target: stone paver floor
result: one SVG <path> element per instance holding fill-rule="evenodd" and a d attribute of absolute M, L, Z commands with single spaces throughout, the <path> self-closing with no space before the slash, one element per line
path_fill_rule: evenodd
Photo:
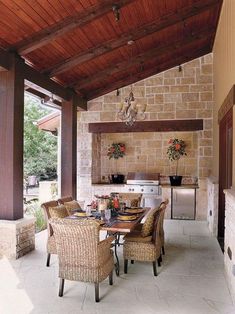
<path fill-rule="evenodd" d="M 119 279 L 114 275 L 114 285 L 109 287 L 107 279 L 100 286 L 100 303 L 94 303 L 94 289 L 93 284 L 65 281 L 64 298 L 58 298 L 58 282 L 57 273 L 58 269 L 56 256 L 52 256 L 51 267 L 45 267 L 46 257 L 45 247 L 46 239 L 46 232 L 42 232 L 36 235 L 36 250 L 24 257 L 16 261 L 9 261 L 3 257 L 0 261 L 0 314 L 73 314 L 78 313 L 101 314 L 157 314 L 231 314 L 235 312 L 224 274 L 223 256 L 216 239 L 210 236 L 205 222 L 165 220 L 166 242 L 166 254 L 163 258 L 163 264 L 158 269 L 158 277 L 153 277 L 151 264 L 137 262 L 133 265 L 129 265 L 128 275 L 123 273 L 123 262 L 121 258 L 121 273 Z M 122 247 L 119 247 L 119 256 L 122 257 Z"/>

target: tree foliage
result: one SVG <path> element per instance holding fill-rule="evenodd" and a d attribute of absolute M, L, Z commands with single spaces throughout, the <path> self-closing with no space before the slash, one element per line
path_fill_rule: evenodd
<path fill-rule="evenodd" d="M 34 125 L 36 121 L 51 112 L 51 110 L 42 108 L 39 102 L 34 99 L 30 97 L 26 97 L 25 101 L 24 124 L 24 173 L 25 177 L 31 175 L 35 175 L 41 177 L 50 177 L 51 175 L 56 173 L 57 161 L 57 137 L 48 132 L 43 131 L 38 129 L 37 125 Z"/>

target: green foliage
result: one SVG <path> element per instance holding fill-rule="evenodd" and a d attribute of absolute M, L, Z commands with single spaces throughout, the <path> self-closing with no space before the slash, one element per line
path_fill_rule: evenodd
<path fill-rule="evenodd" d="M 38 200 L 31 200 L 33 201 L 28 201 L 26 205 L 25 206 L 25 212 L 26 216 L 27 214 L 35 217 L 36 219 L 36 232 L 39 232 L 45 229 L 46 229 L 46 223 L 43 212 L 41 208 Z"/>
<path fill-rule="evenodd" d="M 119 159 L 119 158 L 124 156 L 125 155 L 125 151 L 126 149 L 125 144 L 121 143 L 112 143 L 112 145 L 108 148 L 108 152 L 107 155 L 109 158 L 109 159 L 113 158 L 115 159 Z"/>
<path fill-rule="evenodd" d="M 32 98 L 26 97 L 25 101 L 24 126 L 24 173 L 26 178 L 30 175 L 45 176 L 49 173 L 56 173 L 57 159 L 57 138 L 53 135 L 51 133 L 40 130 L 38 128 L 35 124 L 36 121 L 51 112 L 51 110 L 43 109 L 37 101 Z"/>
<path fill-rule="evenodd" d="M 171 161 L 175 160 L 179 160 L 181 156 L 186 155 L 187 155 L 185 151 L 186 145 L 184 141 L 180 139 L 174 138 L 176 139 L 170 139 L 168 143 L 170 144 L 170 145 L 167 150 L 168 157 L 170 160 Z"/>

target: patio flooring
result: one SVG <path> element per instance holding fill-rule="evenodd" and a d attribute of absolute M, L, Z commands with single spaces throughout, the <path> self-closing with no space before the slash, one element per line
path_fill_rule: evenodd
<path fill-rule="evenodd" d="M 94 289 L 93 284 L 66 281 L 63 299 L 58 297 L 57 261 L 56 256 L 52 256 L 50 268 L 45 267 L 46 257 L 45 245 L 46 241 L 46 232 L 42 232 L 36 235 L 36 250 L 17 261 L 9 261 L 4 258 L 0 260 L 0 314 L 57 314 L 61 313 L 68 314 L 82 313 L 93 314 L 122 314 L 153 314 L 157 313 L 164 314 L 231 314 L 235 311 L 224 275 L 223 255 L 216 239 L 210 236 L 205 222 L 165 220 L 166 243 L 166 254 L 163 258 L 163 264 L 158 269 L 158 276 L 154 277 L 152 273 L 152 264 L 137 262 L 133 265 L 129 265 L 128 274 L 123 274 L 123 262 L 121 258 L 121 273 L 118 279 L 114 274 L 114 286 L 109 286 L 107 280 L 100 284 L 100 303 L 94 303 Z M 119 256 L 122 257 L 122 247 L 119 247 Z"/>

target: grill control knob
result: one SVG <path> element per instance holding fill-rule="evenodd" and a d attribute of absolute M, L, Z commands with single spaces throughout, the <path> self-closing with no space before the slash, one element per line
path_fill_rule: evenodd
<path fill-rule="evenodd" d="M 131 190 L 134 191 L 134 188 Z"/>
<path fill-rule="evenodd" d="M 144 192 L 144 189 L 141 189 L 141 192 Z"/>
<path fill-rule="evenodd" d="M 153 192 L 153 189 L 151 189 L 151 192 Z"/>
<path fill-rule="evenodd" d="M 130 187 L 129 189 L 130 193 L 132 190 Z"/>

